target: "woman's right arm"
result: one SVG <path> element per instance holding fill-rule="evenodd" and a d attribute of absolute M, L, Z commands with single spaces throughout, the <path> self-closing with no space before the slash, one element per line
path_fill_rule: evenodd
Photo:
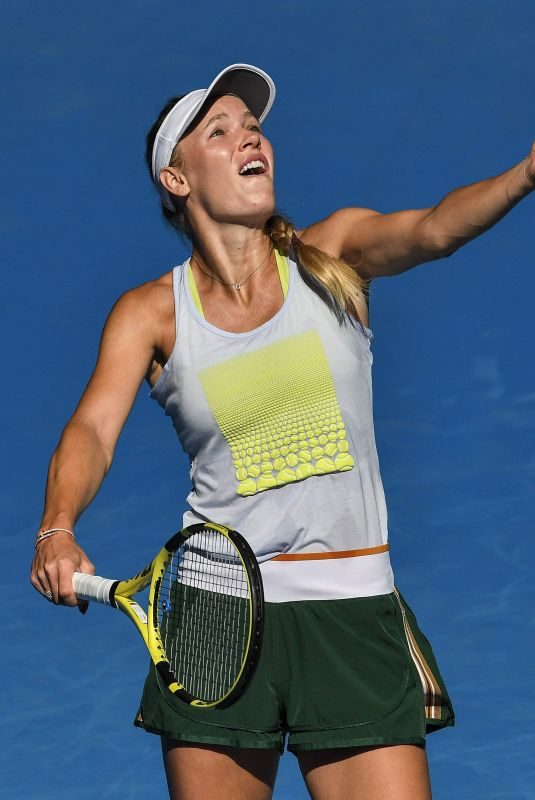
<path fill-rule="evenodd" d="M 105 325 L 94 372 L 72 417 L 66 426 L 50 463 L 46 492 L 45 506 L 40 529 L 45 530 L 57 527 L 73 530 L 79 517 L 95 496 L 112 462 L 116 442 L 133 404 L 140 385 L 152 366 L 161 336 L 161 298 L 168 295 L 160 281 L 134 289 L 121 297 L 114 307 Z M 94 568 L 84 552 L 68 534 L 60 532 L 39 543 L 32 565 L 31 581 L 36 590 L 43 593 L 50 589 L 55 603 L 78 605 L 72 589 L 72 574 L 76 571 L 93 572 Z"/>

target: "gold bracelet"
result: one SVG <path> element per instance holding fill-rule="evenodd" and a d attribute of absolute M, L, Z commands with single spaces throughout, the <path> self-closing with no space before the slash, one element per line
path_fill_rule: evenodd
<path fill-rule="evenodd" d="M 76 538 L 74 532 L 69 529 L 58 527 L 39 531 L 36 540 L 35 544 L 35 548 L 37 548 L 38 544 L 44 540 L 54 535 L 59 532 L 63 532 L 67 533 L 75 540 Z"/>

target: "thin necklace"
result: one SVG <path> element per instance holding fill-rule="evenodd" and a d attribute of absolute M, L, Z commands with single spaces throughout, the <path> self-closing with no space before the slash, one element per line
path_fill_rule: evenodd
<path fill-rule="evenodd" d="M 232 287 L 238 290 L 257 272 L 266 264 L 273 250 L 271 245 L 266 256 L 262 261 L 249 275 L 239 282 L 226 282 L 213 273 L 210 272 L 203 267 L 196 256 L 192 254 L 191 258 L 205 274 L 221 283 L 223 285 Z"/>

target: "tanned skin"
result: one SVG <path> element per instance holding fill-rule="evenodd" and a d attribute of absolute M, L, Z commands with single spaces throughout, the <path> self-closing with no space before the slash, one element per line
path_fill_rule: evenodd
<path fill-rule="evenodd" d="M 273 317 L 284 301 L 274 257 L 238 291 L 220 283 L 242 281 L 265 257 L 269 246 L 263 227 L 275 208 L 273 184 L 274 155 L 256 120 L 238 97 L 226 96 L 218 98 L 181 142 L 182 166 L 162 169 L 161 182 L 171 194 L 186 202 L 194 255 L 219 281 L 209 276 L 193 262 L 194 275 L 207 321 L 233 333 L 252 330 Z M 171 272 L 124 294 L 114 306 L 103 331 L 96 368 L 74 413 L 65 428 L 50 464 L 41 530 L 55 527 L 72 528 L 93 498 L 112 463 L 115 445 L 143 380 L 154 386 L 176 342 Z M 535 187 L 535 144 L 526 159 L 502 174 L 452 191 L 434 207 L 384 215 L 365 208 L 343 208 L 298 233 L 303 241 L 357 266 L 364 279 L 395 275 L 423 263 L 443 258 L 489 229 Z M 431 794 L 425 750 L 414 745 L 301 752 L 298 759 L 311 797 L 318 800 L 430 800 Z M 279 752 L 205 746 L 162 740 L 164 759 L 171 800 L 268 800 L 271 796 L 279 758 Z M 40 593 L 51 592 L 54 604 L 80 605 L 72 591 L 73 571 L 94 573 L 93 563 L 68 533 L 58 533 L 39 544 L 31 569 L 31 583 Z M 265 159 L 264 174 L 245 178 L 238 171 L 248 157 Z M 367 322 L 367 308 L 361 302 L 357 309 L 361 321 Z"/>

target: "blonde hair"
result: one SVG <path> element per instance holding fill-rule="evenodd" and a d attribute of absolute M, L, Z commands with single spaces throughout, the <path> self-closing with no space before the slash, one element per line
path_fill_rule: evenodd
<path fill-rule="evenodd" d="M 347 312 L 358 318 L 357 303 L 367 303 L 367 283 L 361 278 L 356 270 L 357 265 L 351 265 L 343 259 L 335 257 L 310 244 L 306 244 L 298 238 L 293 223 L 280 213 L 276 212 L 265 224 L 264 229 L 274 245 L 287 256 L 292 256 L 297 264 L 302 279 L 327 305 L 336 316 L 341 324 L 345 323 Z M 162 202 L 162 211 L 167 222 L 191 242 L 193 237 L 185 208 L 185 202 L 179 198 L 172 198 L 175 208 L 172 212 Z M 168 109 L 176 103 L 177 98 L 172 98 L 163 110 L 147 137 L 146 157 L 150 172 L 152 148 L 155 134 Z M 169 166 L 178 167 L 183 166 L 183 157 L 179 141 L 173 150 Z"/>
<path fill-rule="evenodd" d="M 297 237 L 294 225 L 281 214 L 277 213 L 266 222 L 265 231 L 275 245 L 287 255 L 292 255 L 298 266 L 301 276 L 310 288 L 318 294 L 335 314 L 342 324 L 345 319 L 345 314 L 350 313 L 358 317 L 356 306 L 358 302 L 367 302 L 367 284 L 359 275 L 355 268 L 342 258 L 337 258 L 312 245 L 305 243 Z"/>

